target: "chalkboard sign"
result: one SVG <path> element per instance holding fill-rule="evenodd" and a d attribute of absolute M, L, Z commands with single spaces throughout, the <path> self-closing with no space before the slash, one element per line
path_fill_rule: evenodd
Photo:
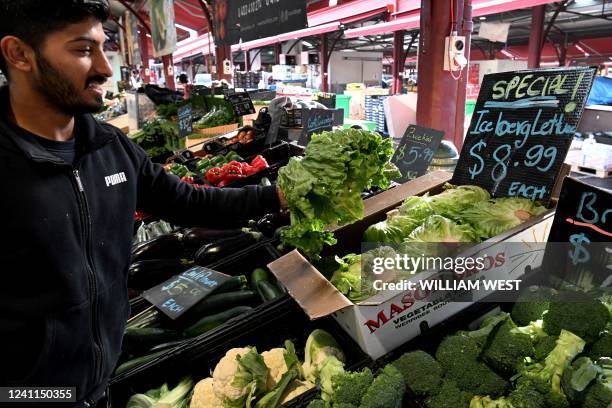
<path fill-rule="evenodd" d="M 612 285 L 612 193 L 601 190 L 569 177 L 564 180 L 548 242 L 545 259 L 546 271 L 564 280 L 581 286 L 585 284 L 595 286 Z M 593 279 L 584 280 L 585 272 L 589 274 Z"/>
<path fill-rule="evenodd" d="M 191 90 L 191 95 L 196 96 L 211 96 L 212 94 L 212 89 L 208 87 L 200 85 L 194 85 Z"/>
<path fill-rule="evenodd" d="M 336 106 L 336 94 L 324 93 L 316 93 L 313 98 L 316 102 L 320 103 L 329 109 L 334 109 Z"/>
<path fill-rule="evenodd" d="M 141 295 L 147 300 L 155 306 L 162 312 L 172 319 L 176 319 L 209 295 L 231 276 L 203 267 L 195 266 L 170 279 L 165 282 L 146 291 Z"/>
<path fill-rule="evenodd" d="M 179 137 L 183 138 L 193 133 L 192 122 L 193 121 L 192 114 L 192 109 L 191 105 L 185 105 L 178 108 L 178 119 L 179 133 Z"/>
<path fill-rule="evenodd" d="M 483 80 L 471 122 L 452 181 L 453 185 L 476 184 L 486 189 L 495 197 L 522 196 L 548 204 L 555 181 L 575 133 L 594 79 L 595 67 L 566 68 L 518 71 L 486 75 Z"/>
<path fill-rule="evenodd" d="M 440 144 L 445 132 L 437 130 L 414 125 L 410 125 L 403 136 L 393 157 L 392 161 L 398 168 L 403 176 L 395 182 L 403 183 L 418 177 L 424 175 L 432 160 L 434 155 Z"/>
<path fill-rule="evenodd" d="M 302 127 L 303 129 L 298 142 L 299 145 L 306 146 L 310 141 L 312 135 L 316 133 L 320 133 L 324 131 L 332 131 L 334 124 L 334 111 L 325 109 L 302 109 Z"/>
<path fill-rule="evenodd" d="M 226 96 L 226 99 L 230 101 L 237 116 L 243 116 L 256 113 L 256 111 L 249 95 L 247 92 L 235 92 L 237 93 L 230 94 Z"/>

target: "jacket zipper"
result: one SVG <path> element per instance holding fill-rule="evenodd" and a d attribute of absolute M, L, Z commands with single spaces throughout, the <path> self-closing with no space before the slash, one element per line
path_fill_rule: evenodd
<path fill-rule="evenodd" d="M 103 347 L 100 336 L 97 317 L 97 302 L 98 298 L 93 263 L 91 256 L 91 220 L 86 196 L 83 184 L 78 169 L 73 169 L 73 173 L 77 186 L 79 194 L 79 205 L 82 221 L 84 236 L 85 251 L 87 262 L 87 269 L 88 273 L 89 287 L 92 298 L 91 319 L 92 319 L 91 326 L 94 338 L 94 343 L 96 352 L 95 371 L 96 375 L 94 382 L 98 381 L 102 375 L 102 367 Z"/>

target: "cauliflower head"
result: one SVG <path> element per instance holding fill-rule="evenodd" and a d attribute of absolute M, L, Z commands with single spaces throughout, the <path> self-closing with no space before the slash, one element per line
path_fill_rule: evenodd
<path fill-rule="evenodd" d="M 209 377 L 200 381 L 195 385 L 192 397 L 189 408 L 223 408 L 223 401 L 218 397 L 214 391 L 213 384 L 213 378 Z"/>
<path fill-rule="evenodd" d="M 261 354 L 267 367 L 269 368 L 270 372 L 267 383 L 267 390 L 272 390 L 277 384 L 280 380 L 283 374 L 287 372 L 288 368 L 286 363 L 285 358 L 286 349 L 282 348 L 275 348 L 268 351 L 262 352 Z"/>

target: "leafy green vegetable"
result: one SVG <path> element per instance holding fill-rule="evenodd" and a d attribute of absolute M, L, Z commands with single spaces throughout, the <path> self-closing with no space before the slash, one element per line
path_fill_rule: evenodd
<path fill-rule="evenodd" d="M 472 225 L 479 236 L 485 239 L 490 238 L 519 225 L 533 217 L 541 214 L 546 211 L 546 208 L 537 203 L 525 198 L 515 197 L 499 198 L 486 201 L 482 201 L 461 212 L 458 216 L 461 220 Z"/>
<path fill-rule="evenodd" d="M 406 238 L 405 242 L 450 243 L 473 242 L 478 242 L 477 237 L 472 228 L 466 225 L 461 225 L 456 223 L 450 219 L 440 215 L 431 215 L 421 226 L 417 228 Z"/>
<path fill-rule="evenodd" d="M 178 127 L 177 123 L 161 119 L 155 119 L 144 124 L 142 128 L 132 136 L 135 143 L 142 147 L 151 158 L 165 153 L 179 150 L 184 148 L 184 139 L 179 138 Z"/>
<path fill-rule="evenodd" d="M 219 107 L 214 107 L 199 120 L 193 123 L 193 127 L 196 129 L 203 129 L 226 125 L 234 123 L 234 114 L 229 111 L 224 105 Z"/>
<path fill-rule="evenodd" d="M 188 400 L 194 384 L 191 377 L 183 377 L 175 388 L 170 390 L 166 383 L 159 388 L 150 390 L 143 394 L 136 394 L 130 397 L 126 406 L 128 408 L 150 408 L 157 404 L 167 404 L 171 408 L 180 408 L 185 407 Z"/>
<path fill-rule="evenodd" d="M 331 283 L 343 294 L 351 301 L 356 302 L 362 300 L 362 296 L 361 255 L 350 254 L 340 258 L 337 257 L 336 261 L 341 265 L 334 273 L 330 280 Z"/>
<path fill-rule="evenodd" d="M 332 132 L 324 132 L 313 136 L 305 151 L 304 159 L 291 158 L 288 165 L 279 170 L 278 182 L 285 195 L 291 215 L 291 226 L 283 231 L 281 237 L 283 243 L 300 249 L 308 256 L 317 258 L 324 245 L 336 243 L 332 233 L 325 230 L 328 226 L 353 222 L 363 217 L 363 203 L 360 192 L 373 186 L 388 188 L 391 179 L 399 176 L 399 171 L 389 161 L 393 154 L 392 140 L 383 138 L 378 133 L 354 129 L 344 129 Z"/>

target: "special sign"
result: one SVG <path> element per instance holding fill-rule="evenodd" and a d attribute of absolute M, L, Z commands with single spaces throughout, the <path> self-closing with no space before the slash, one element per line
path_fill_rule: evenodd
<path fill-rule="evenodd" d="M 580 67 L 521 71 L 485 75 L 472 119 L 452 181 L 453 184 L 476 184 L 486 189 L 495 197 L 520 196 L 548 203 L 558 174 L 575 133 L 594 79 L 595 68 Z"/>

